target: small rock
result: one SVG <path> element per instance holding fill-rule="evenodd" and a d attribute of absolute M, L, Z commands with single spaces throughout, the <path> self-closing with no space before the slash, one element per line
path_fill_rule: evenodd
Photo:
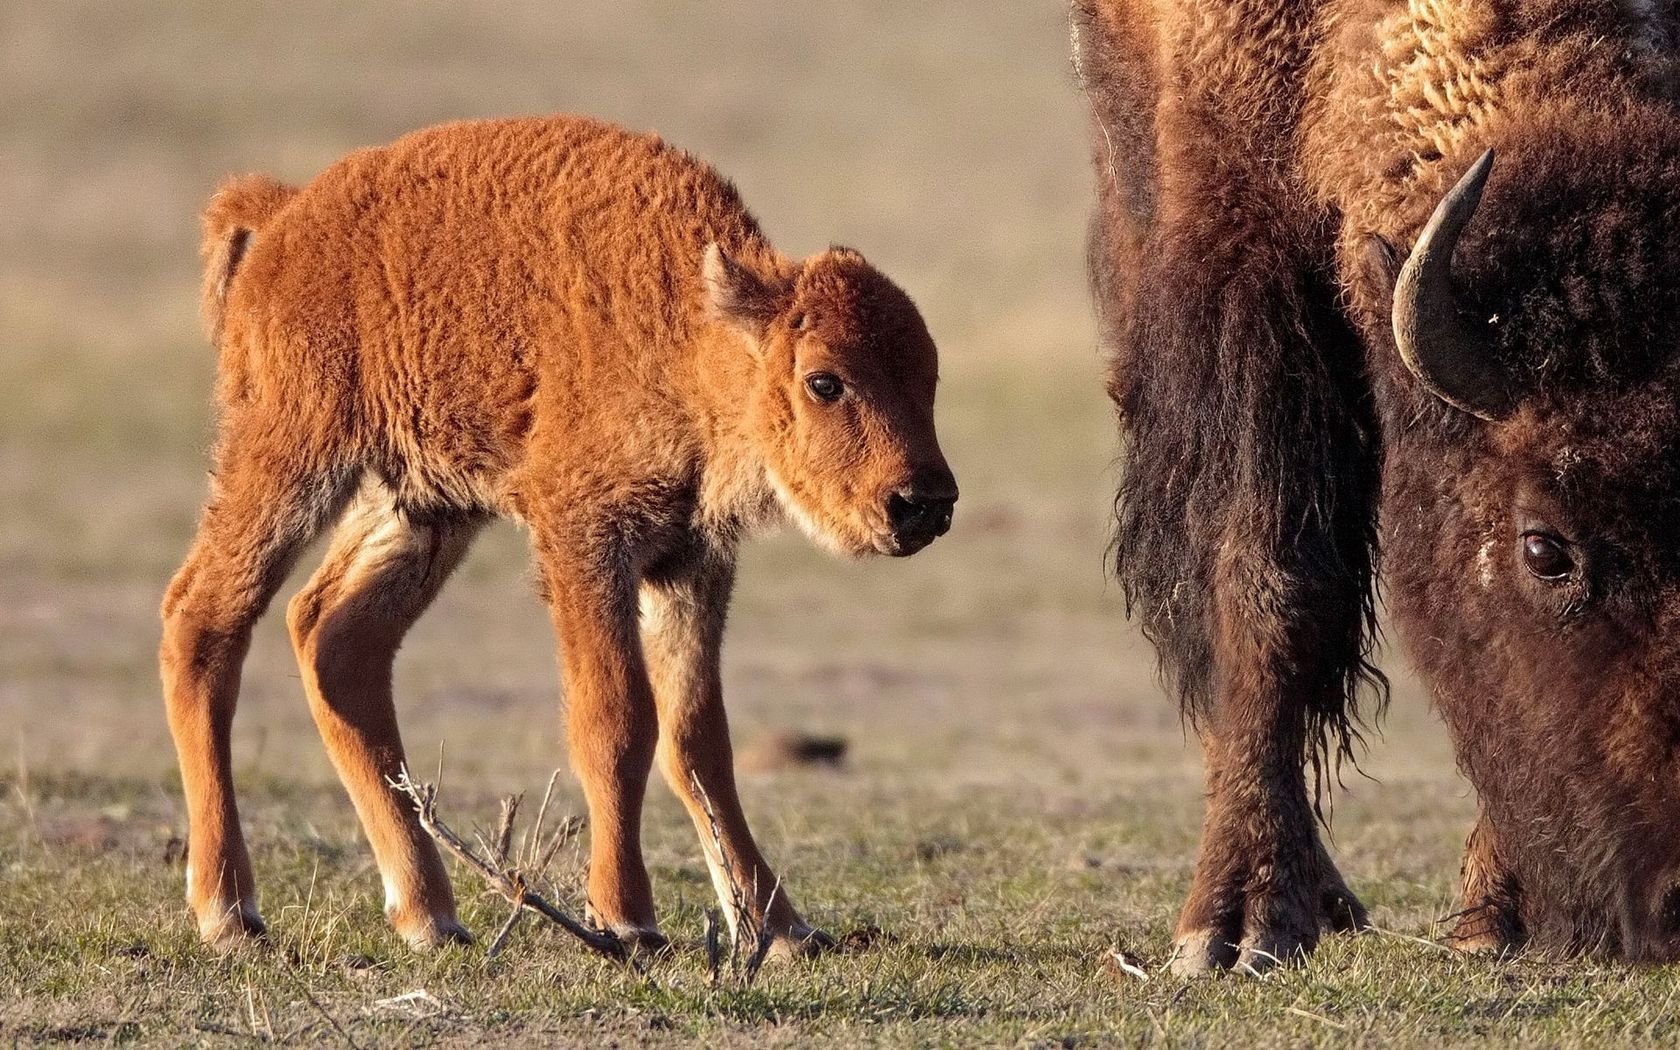
<path fill-rule="evenodd" d="M 814 735 L 793 731 L 766 733 L 739 753 L 736 760 L 737 769 L 744 772 L 773 772 L 797 768 L 822 768 L 835 769 L 841 767 L 849 744 L 843 737 Z"/>

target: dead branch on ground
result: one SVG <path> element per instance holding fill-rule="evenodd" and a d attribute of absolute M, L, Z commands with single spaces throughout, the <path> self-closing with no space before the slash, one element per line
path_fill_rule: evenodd
<path fill-rule="evenodd" d="M 707 821 L 708 836 L 730 894 L 728 905 L 734 919 L 732 924 L 733 936 L 728 957 L 731 972 L 748 985 L 752 983 L 774 943 L 774 937 L 765 922 L 779 892 L 779 877 L 762 911 L 756 908 L 736 872 L 723 842 L 720 828 L 708 794 L 696 776 L 691 774 L 690 781 L 700 799 Z M 709 979 L 715 986 L 721 974 L 721 955 L 716 914 L 710 909 L 706 911 L 706 941 Z M 752 888 L 756 897 L 756 872 Z"/>
<path fill-rule="evenodd" d="M 493 843 L 478 834 L 479 844 L 491 859 L 479 856 L 463 839 L 437 817 L 437 784 L 414 782 L 405 766 L 396 777 L 387 781 L 393 789 L 409 797 L 423 829 L 446 850 L 479 875 L 488 886 L 515 907 L 489 947 L 488 955 L 493 958 L 506 946 L 525 911 L 535 912 L 571 934 L 591 951 L 618 962 L 628 963 L 631 957 L 624 943 L 613 932 L 591 928 L 531 889 L 563 842 L 575 836 L 580 825 L 574 820 L 562 821 L 546 846 L 542 841 L 542 825 L 556 781 L 552 777 L 539 812 L 537 825 L 524 841 L 523 857 L 512 858 L 513 825 L 522 796 L 504 798 L 498 828 Z"/>

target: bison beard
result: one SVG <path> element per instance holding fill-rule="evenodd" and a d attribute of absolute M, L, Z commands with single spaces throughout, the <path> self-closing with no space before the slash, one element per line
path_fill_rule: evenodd
<path fill-rule="evenodd" d="M 1092 106 L 1098 195 L 1090 264 L 1125 445 L 1113 554 L 1129 607 L 1157 649 L 1163 674 L 1203 741 L 1209 791 L 1199 859 L 1176 934 L 1178 970 L 1264 965 L 1309 951 L 1323 931 L 1362 925 L 1364 916 L 1319 841 L 1305 767 L 1319 787 L 1386 699 L 1386 683 L 1369 662 L 1379 524 L 1394 620 L 1445 717 L 1483 810 L 1466 849 L 1460 947 L 1504 948 L 1521 942 L 1645 958 L 1675 957 L 1680 929 L 1680 845 L 1671 834 L 1680 653 L 1665 639 L 1679 622 L 1680 376 L 1671 356 L 1680 317 L 1680 144 L 1673 12 L 1653 5 L 1516 0 L 1488 3 L 1387 0 L 1074 0 L 1074 62 Z M 1556 582 L 1523 567 L 1521 543 L 1534 527 L 1574 553 Z M 1484 202 L 1477 203 L 1493 148 L 1500 158 Z"/>

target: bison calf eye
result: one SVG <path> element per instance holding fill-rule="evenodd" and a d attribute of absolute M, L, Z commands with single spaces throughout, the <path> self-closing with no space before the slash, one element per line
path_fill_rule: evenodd
<path fill-rule="evenodd" d="M 1523 558 L 1525 567 L 1536 578 L 1546 581 L 1558 581 L 1568 577 L 1575 566 L 1564 542 L 1556 537 L 1541 533 L 1530 532 L 1523 535 Z"/>
<path fill-rule="evenodd" d="M 844 392 L 844 385 L 839 378 L 829 373 L 820 372 L 811 374 L 806 378 L 805 383 L 812 396 L 819 401 L 826 403 L 832 403 L 838 401 Z"/>

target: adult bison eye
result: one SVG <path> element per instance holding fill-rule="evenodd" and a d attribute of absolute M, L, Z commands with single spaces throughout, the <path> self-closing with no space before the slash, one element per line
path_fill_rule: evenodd
<path fill-rule="evenodd" d="M 806 377 L 805 384 L 812 396 L 822 403 L 833 403 L 839 400 L 844 392 L 844 385 L 839 378 L 829 373 L 817 372 Z"/>
<path fill-rule="evenodd" d="M 1523 534 L 1523 558 L 1525 567 L 1533 576 L 1544 581 L 1554 582 L 1566 579 L 1575 567 L 1564 541 L 1558 538 L 1544 533 L 1528 532 Z"/>

